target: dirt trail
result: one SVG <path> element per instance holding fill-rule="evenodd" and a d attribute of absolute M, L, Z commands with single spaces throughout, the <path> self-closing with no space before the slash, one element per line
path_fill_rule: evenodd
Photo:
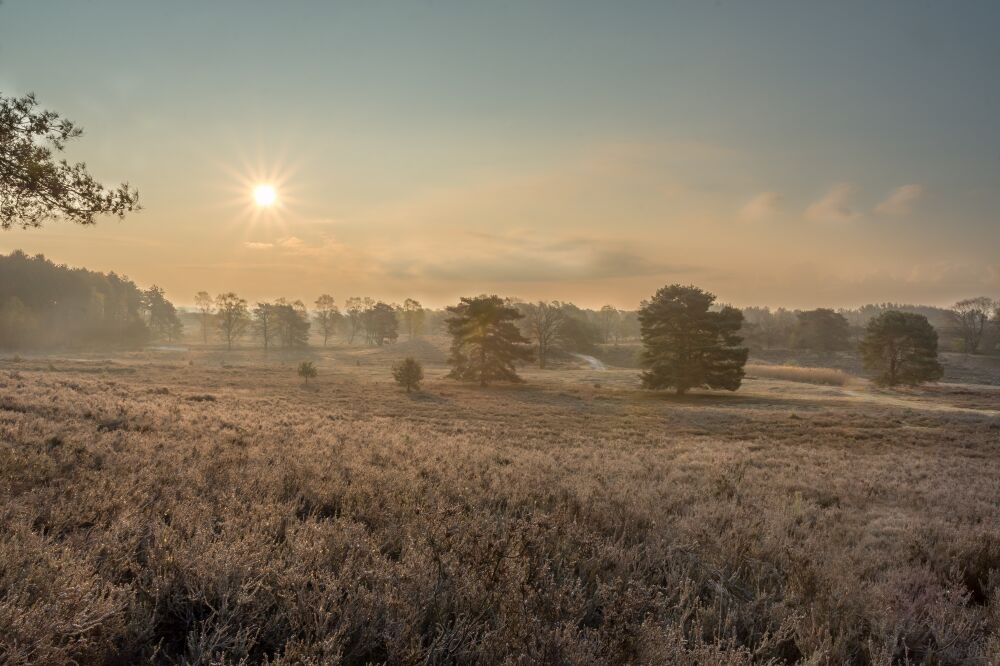
<path fill-rule="evenodd" d="M 606 371 L 607 369 L 606 365 L 601 361 L 593 356 L 576 353 L 572 353 L 571 355 L 587 363 L 592 370 L 601 371 Z"/>
<path fill-rule="evenodd" d="M 848 389 L 843 389 L 841 393 L 847 397 L 868 402 L 873 402 L 895 407 L 927 411 L 974 414 L 992 417 L 1000 417 L 1000 410 L 955 406 L 918 398 L 900 397 L 879 393 Z"/>

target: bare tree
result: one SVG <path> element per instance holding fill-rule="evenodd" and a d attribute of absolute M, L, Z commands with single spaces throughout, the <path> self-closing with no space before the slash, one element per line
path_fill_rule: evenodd
<path fill-rule="evenodd" d="M 993 300 L 987 297 L 976 297 L 962 300 L 956 303 L 951 310 L 952 318 L 963 339 L 965 352 L 973 354 L 978 353 L 987 322 L 997 305 Z"/>
<path fill-rule="evenodd" d="M 340 315 L 339 311 L 332 296 L 325 294 L 319 297 L 315 302 L 316 309 L 314 317 L 323 336 L 323 347 L 327 346 L 328 339 L 332 336 L 335 331 L 336 325 Z"/>
<path fill-rule="evenodd" d="M 354 296 L 356 297 L 349 297 L 345 302 L 345 310 L 349 325 L 348 332 L 348 343 L 353 344 L 355 338 L 362 327 L 362 314 L 366 310 L 371 299 L 367 297 L 363 298 Z"/>
<path fill-rule="evenodd" d="M 557 347 L 560 337 L 560 331 L 565 320 L 562 304 L 557 301 L 548 303 L 540 301 L 536 303 L 522 304 L 520 308 L 525 317 L 524 326 L 530 338 L 534 339 L 537 345 L 539 368 L 544 369 L 550 353 Z"/>
<path fill-rule="evenodd" d="M 195 297 L 195 304 L 199 312 L 204 344 L 207 344 L 209 325 L 211 321 L 211 317 L 214 311 L 214 301 L 207 291 L 199 291 Z"/>
<path fill-rule="evenodd" d="M 274 305 L 264 302 L 258 302 L 255 307 L 252 314 L 255 334 L 260 338 L 263 344 L 265 352 L 268 351 L 270 343 L 274 335 Z"/>
<path fill-rule="evenodd" d="M 218 295 L 215 302 L 218 313 L 219 329 L 227 343 L 227 349 L 232 350 L 232 343 L 243 335 L 249 322 L 249 315 L 246 300 L 239 297 L 233 292 Z"/>
<path fill-rule="evenodd" d="M 425 316 L 425 311 L 420 303 L 414 299 L 406 298 L 401 309 L 403 317 L 404 326 L 408 334 L 408 338 L 412 340 L 423 332 Z"/>

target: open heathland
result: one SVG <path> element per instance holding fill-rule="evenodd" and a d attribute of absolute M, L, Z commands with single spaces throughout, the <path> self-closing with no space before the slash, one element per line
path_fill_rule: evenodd
<path fill-rule="evenodd" d="M 738 393 L 693 392 L 683 397 L 639 390 L 636 370 L 565 363 L 556 370 L 524 370 L 526 384 L 477 387 L 448 380 L 439 347 L 420 341 L 377 349 L 337 347 L 300 356 L 178 347 L 116 356 L 41 356 L 0 360 L 0 663 L 134 663 L 692 663 L 989 663 L 1000 648 L 1000 388 L 968 383 L 947 383 L 895 391 L 876 389 L 860 378 L 796 370 L 753 370 Z M 406 355 L 424 364 L 422 390 L 408 394 L 393 382 L 390 366 Z M 308 357 L 319 375 L 305 384 L 295 370 Z"/>

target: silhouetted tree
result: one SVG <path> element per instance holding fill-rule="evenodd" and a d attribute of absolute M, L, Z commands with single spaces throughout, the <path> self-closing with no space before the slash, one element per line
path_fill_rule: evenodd
<path fill-rule="evenodd" d="M 246 300 L 231 292 L 227 292 L 216 297 L 215 305 L 217 312 L 218 326 L 221 334 L 227 344 L 227 349 L 231 351 L 233 342 L 241 337 L 245 332 L 249 322 L 249 314 Z"/>
<path fill-rule="evenodd" d="M 748 348 L 738 346 L 742 340 L 737 334 L 743 321 L 740 311 L 727 306 L 716 312 L 710 310 L 716 296 L 695 287 L 676 284 L 659 289 L 651 301 L 644 301 L 639 311 L 643 348 L 642 363 L 647 368 L 642 374 L 642 386 L 648 389 L 674 389 L 679 396 L 694 387 L 718 388 L 734 391 L 738 389 L 744 374 L 743 367 L 748 357 Z"/>
<path fill-rule="evenodd" d="M 612 305 L 604 305 L 598 314 L 599 319 L 602 342 L 608 343 L 614 334 L 621 318 L 621 313 Z"/>
<path fill-rule="evenodd" d="M 407 393 L 410 393 L 412 389 L 418 389 L 420 381 L 424 378 L 421 364 L 412 357 L 408 357 L 392 366 L 393 377 L 398 384 L 406 389 Z"/>
<path fill-rule="evenodd" d="M 323 337 L 323 347 L 327 346 L 328 339 L 334 334 L 340 314 L 333 297 L 327 294 L 319 296 L 315 303 L 316 308 L 314 316 Z"/>
<path fill-rule="evenodd" d="M 383 302 L 377 302 L 363 313 L 363 320 L 369 345 L 370 344 L 381 346 L 387 342 L 395 342 L 398 338 L 398 321 L 395 308 Z"/>
<path fill-rule="evenodd" d="M 157 339 L 172 341 L 179 339 L 182 333 L 183 327 L 177 315 L 175 306 L 166 299 L 162 289 L 154 285 L 143 293 L 142 307 L 145 313 L 148 327 L 153 337 Z"/>
<path fill-rule="evenodd" d="M 797 313 L 797 324 L 794 335 L 795 347 L 820 352 L 831 352 L 844 350 L 849 347 L 849 325 L 847 319 L 841 314 L 829 309 L 822 308 L 813 310 Z"/>
<path fill-rule="evenodd" d="M 199 312 L 199 316 L 200 320 L 203 337 L 203 343 L 207 345 L 208 331 L 211 321 L 211 317 L 214 311 L 214 302 L 211 296 L 205 291 L 199 291 L 195 297 L 195 305 Z"/>
<path fill-rule="evenodd" d="M 423 330 L 425 315 L 425 311 L 419 302 L 414 299 L 406 298 L 401 309 L 404 326 L 409 339 L 413 339 L 421 334 Z"/>
<path fill-rule="evenodd" d="M 290 303 L 280 298 L 272 307 L 275 336 L 283 348 L 302 348 L 308 346 L 308 340 L 310 324 L 304 304 L 298 300 Z"/>
<path fill-rule="evenodd" d="M 348 331 L 348 343 L 352 345 L 356 336 L 362 328 L 362 314 L 369 308 L 374 305 L 374 301 L 368 297 L 349 297 L 345 302 L 345 310 L 349 324 Z"/>
<path fill-rule="evenodd" d="M 149 336 L 144 292 L 130 281 L 113 273 L 107 274 L 55 265 L 40 254 L 31 258 L 19 250 L 0 257 L 0 347 L 41 348 L 55 346 L 135 347 L 144 344 Z"/>
<path fill-rule="evenodd" d="M 559 328 L 558 338 L 560 347 L 566 351 L 575 353 L 590 354 L 596 351 L 595 347 L 601 341 L 601 333 L 599 328 L 584 317 L 582 311 L 571 305 L 563 305 L 564 316 Z"/>
<path fill-rule="evenodd" d="M 937 359 L 938 349 L 938 335 L 925 316 L 918 314 L 888 311 L 871 320 L 868 325 L 860 349 L 865 368 L 873 373 L 873 381 L 879 385 L 915 384 L 940 379 L 943 374 L 943 368 Z"/>
<path fill-rule="evenodd" d="M 959 301 L 951 308 L 951 315 L 956 327 L 961 335 L 966 353 L 975 354 L 979 352 L 979 348 L 988 322 L 992 313 L 997 306 L 992 299 L 985 297 L 978 297 Z"/>
<path fill-rule="evenodd" d="M 565 320 L 565 316 L 562 310 L 562 304 L 556 301 L 548 303 L 540 301 L 536 303 L 527 303 L 519 304 L 518 308 L 523 316 L 523 325 L 529 337 L 535 341 L 539 368 L 545 369 L 550 353 L 559 346 L 560 332 Z"/>
<path fill-rule="evenodd" d="M 257 302 L 252 312 L 254 333 L 262 342 L 265 352 L 268 351 L 269 347 L 274 335 L 274 305 L 264 302 Z"/>
<path fill-rule="evenodd" d="M 302 361 L 297 368 L 297 374 L 303 378 L 305 384 L 308 385 L 309 379 L 317 376 L 317 370 L 312 361 Z"/>
<path fill-rule="evenodd" d="M 452 367 L 449 377 L 466 381 L 478 381 L 482 387 L 495 380 L 521 382 L 514 365 L 519 361 L 529 362 L 533 356 L 528 339 L 521 334 L 516 323 L 522 316 L 511 304 L 496 296 L 483 295 L 475 298 L 461 298 L 459 304 L 446 308 L 451 316 L 446 320 L 448 331 L 452 337 L 451 353 L 449 361 Z"/>
<path fill-rule="evenodd" d="M 41 226 L 44 220 L 61 218 L 82 224 L 94 224 L 96 215 L 107 214 L 121 217 L 138 207 L 138 192 L 123 184 L 114 190 L 108 190 L 94 180 L 83 163 L 72 165 L 64 160 L 57 160 L 55 154 L 63 151 L 66 143 L 82 135 L 82 130 L 69 121 L 52 112 L 38 109 L 35 97 L 31 94 L 20 98 L 0 97 L 0 228 L 7 229 L 16 224 L 24 228 Z"/>

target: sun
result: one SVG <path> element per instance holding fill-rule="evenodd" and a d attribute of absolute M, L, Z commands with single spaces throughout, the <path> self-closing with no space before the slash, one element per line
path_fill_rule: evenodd
<path fill-rule="evenodd" d="M 253 198 L 258 207 L 270 207 L 277 201 L 277 194 L 275 188 L 269 184 L 259 184 L 253 188 Z"/>

